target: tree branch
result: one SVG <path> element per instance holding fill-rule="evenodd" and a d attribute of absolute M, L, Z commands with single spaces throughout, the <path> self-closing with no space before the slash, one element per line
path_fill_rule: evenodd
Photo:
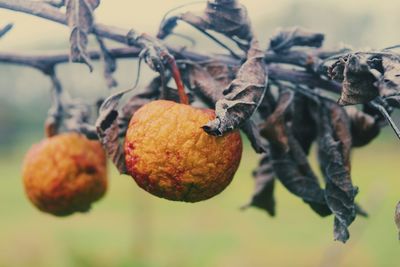
<path fill-rule="evenodd" d="M 296 83 L 312 87 L 317 87 L 335 93 L 340 93 L 341 89 L 341 85 L 337 82 L 323 79 L 315 74 L 300 70 L 293 70 L 281 67 L 275 64 L 268 65 L 269 75 L 271 79 Z M 8 63 L 33 67 L 45 72 L 56 64 L 69 62 L 69 56 L 68 52 L 63 52 L 41 55 L 8 53 L 0 52 L 0 63 Z M 123 47 L 110 49 L 110 53 L 115 59 L 130 58 L 138 58 L 140 53 L 141 49 L 136 47 Z M 207 61 L 216 60 L 216 56 L 209 56 L 185 50 L 178 51 L 180 50 L 175 49 L 175 54 L 177 55 L 177 59 L 184 59 L 196 61 Z M 217 55 L 218 61 L 231 65 L 239 65 L 241 61 L 222 55 Z M 92 60 L 97 60 L 101 59 L 101 51 L 89 51 L 89 55 Z M 269 61 L 268 56 L 265 61 Z"/>
<path fill-rule="evenodd" d="M 308 72 L 286 69 L 276 66 L 269 66 L 270 77 L 273 79 L 299 83 L 309 86 L 322 88 L 335 93 L 340 93 L 341 87 L 337 82 L 322 79 L 317 75 Z M 3 8 L 36 16 L 62 24 L 66 25 L 66 16 L 55 7 L 51 5 L 41 2 L 35 2 L 27 0 L 0 0 L 0 8 Z M 270 51 L 265 52 L 265 63 L 281 63 L 290 64 L 303 67 L 309 67 L 315 64 L 319 57 L 323 58 L 339 52 L 335 51 L 331 52 L 315 49 L 309 53 L 302 51 L 293 51 L 282 55 L 278 55 Z M 37 56 L 0 53 L 0 62 L 11 63 L 30 66 L 45 71 L 51 66 L 59 63 L 68 62 L 68 54 L 64 53 L 58 54 Z M 174 55 L 176 59 L 187 59 L 197 61 L 218 60 L 231 65 L 239 65 L 240 61 L 230 56 L 226 56 L 220 55 L 212 57 L 192 52 L 180 47 L 175 47 L 167 46 L 169 51 Z M 93 31 L 100 36 L 124 44 L 128 44 L 127 39 L 128 30 L 102 24 L 95 24 Z M 111 54 L 116 58 L 138 57 L 140 50 L 140 44 L 128 43 L 136 47 L 111 49 Z M 96 60 L 100 58 L 100 51 L 90 51 L 90 59 Z"/>
<path fill-rule="evenodd" d="M 40 55 L 29 54 L 13 53 L 4 53 L 0 52 L 0 63 L 8 63 L 33 67 L 45 72 L 50 68 L 56 64 L 69 62 L 69 52 L 64 52 L 52 53 Z M 139 56 L 141 49 L 134 47 L 123 47 L 119 48 L 109 49 L 112 56 L 116 58 L 134 58 Z M 94 50 L 89 52 L 90 59 L 97 60 L 101 59 L 101 51 Z"/>
<path fill-rule="evenodd" d="M 49 4 L 41 2 L 37 2 L 26 0 L 0 0 L 0 8 L 2 8 L 24 13 L 36 16 L 59 23 L 65 25 L 67 24 L 66 15 L 61 12 L 55 7 Z M 126 44 L 126 37 L 128 30 L 116 27 L 100 24 L 96 24 L 93 30 L 99 35 L 102 37 Z"/>

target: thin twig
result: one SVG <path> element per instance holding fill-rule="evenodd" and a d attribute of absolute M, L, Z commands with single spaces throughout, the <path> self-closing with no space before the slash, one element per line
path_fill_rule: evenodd
<path fill-rule="evenodd" d="M 60 52 L 44 54 L 30 54 L 12 53 L 8 53 L 0 52 L 0 63 L 9 63 L 28 66 L 36 68 L 44 71 L 50 67 L 61 63 L 65 63 L 69 62 L 69 52 Z M 119 48 L 109 49 L 112 56 L 119 59 L 126 58 L 135 58 L 139 56 L 141 49 L 134 47 L 123 47 Z M 97 60 L 101 59 L 101 52 L 97 50 L 87 52 L 92 60 Z"/>
<path fill-rule="evenodd" d="M 394 131 L 397 137 L 400 139 L 400 131 L 398 127 L 396 125 L 383 105 L 382 105 L 375 100 L 374 100 L 370 102 L 373 107 L 374 107 L 382 114 L 389 124 Z"/>
<path fill-rule="evenodd" d="M 225 49 L 236 59 L 241 59 L 242 57 L 237 54 L 230 48 L 214 36 L 205 30 L 195 25 L 188 23 L 190 25 L 205 35 L 216 43 L 220 46 Z"/>
<path fill-rule="evenodd" d="M 55 7 L 60 8 L 65 5 L 65 1 L 63 0 L 45 0 L 44 3 L 48 4 Z"/>
<path fill-rule="evenodd" d="M 14 24 L 10 23 L 8 24 L 2 28 L 0 28 L 0 38 L 3 36 L 12 29 L 13 25 Z"/>

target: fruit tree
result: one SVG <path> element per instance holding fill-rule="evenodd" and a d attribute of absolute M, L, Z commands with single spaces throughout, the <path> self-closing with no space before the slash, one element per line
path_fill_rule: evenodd
<path fill-rule="evenodd" d="M 237 0 L 206 0 L 202 12 L 170 12 L 162 19 L 156 36 L 134 30 L 128 30 L 98 23 L 94 18 L 101 0 L 60 0 L 56 1 L 0 0 L 0 8 L 24 13 L 69 26 L 70 51 L 65 53 L 34 55 L 0 52 L 0 62 L 30 66 L 48 76 L 52 83 L 52 102 L 44 128 L 46 137 L 27 153 L 23 166 L 23 176 L 26 192 L 31 202 L 41 210 L 58 216 L 87 211 L 93 202 L 101 198 L 107 188 L 106 167 L 106 155 L 121 173 L 132 176 L 137 185 L 152 194 L 169 200 L 191 202 L 206 200 L 222 192 L 230 183 L 239 165 L 242 154 L 242 140 L 238 131 L 242 131 L 260 157 L 259 167 L 254 171 L 255 191 L 249 203 L 242 208 L 257 207 L 274 217 L 275 211 L 274 185 L 277 179 L 290 192 L 301 199 L 321 217 L 333 215 L 334 239 L 345 243 L 349 238 L 348 226 L 358 217 L 367 214 L 355 200 L 358 189 L 352 182 L 350 153 L 354 147 L 365 146 L 378 136 L 382 127 L 389 125 L 400 139 L 400 132 L 390 114 L 400 107 L 400 55 L 397 46 L 368 51 L 356 51 L 346 48 L 331 50 L 323 48 L 324 35 L 300 28 L 283 28 L 271 37 L 268 47 L 261 47 L 245 7 Z M 58 78 L 55 66 L 69 61 L 86 64 L 91 72 L 93 68 L 92 60 L 104 61 L 104 77 L 109 87 L 115 87 L 117 83 L 113 75 L 117 67 L 116 61 L 122 58 L 133 58 L 145 63 L 156 75 L 141 91 L 137 86 L 140 72 L 132 80 L 133 87 L 100 100 L 94 105 L 70 97 Z M 179 33 L 180 22 L 189 24 L 226 50 L 226 54 L 206 54 L 193 48 L 174 46 L 166 42 L 167 37 Z M 315 142 L 323 184 L 309 163 L 310 148 Z M 90 34 L 98 45 L 97 51 L 88 49 Z M 400 203 L 396 209 L 395 220 L 400 229 Z M 7 25 L 0 29 L 1 38 L 13 27 Z M 118 47 L 108 48 L 108 39 L 120 44 Z"/>

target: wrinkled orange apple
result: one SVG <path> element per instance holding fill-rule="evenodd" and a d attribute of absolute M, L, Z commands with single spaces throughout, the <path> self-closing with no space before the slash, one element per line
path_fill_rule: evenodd
<path fill-rule="evenodd" d="M 195 202 L 208 199 L 222 192 L 230 183 L 239 165 L 242 152 L 242 143 L 239 131 L 233 131 L 220 137 L 208 135 L 201 127 L 209 121 L 215 118 L 214 110 L 196 108 L 186 105 L 164 100 L 158 100 L 149 103 L 140 108 L 131 118 L 125 139 L 124 147 L 127 170 L 141 188 L 156 196 L 176 201 Z"/>
<path fill-rule="evenodd" d="M 85 212 L 89 210 L 92 203 L 101 198 L 105 193 L 107 188 L 106 157 L 100 143 L 96 141 L 91 141 L 82 135 L 75 133 L 65 133 L 44 139 L 40 143 L 33 145 L 26 155 L 23 165 L 23 180 L 26 193 L 31 202 L 40 210 L 58 216 L 64 216 L 69 215 L 75 212 Z"/>

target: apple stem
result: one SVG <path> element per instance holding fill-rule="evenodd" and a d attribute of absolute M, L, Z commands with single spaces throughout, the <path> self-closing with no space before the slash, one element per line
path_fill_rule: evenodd
<path fill-rule="evenodd" d="M 171 70 L 172 75 L 177 87 L 180 103 L 183 104 L 189 105 L 189 99 L 185 91 L 180 72 L 175 60 L 173 56 L 169 56 L 167 60 L 168 60 L 168 64 Z"/>

